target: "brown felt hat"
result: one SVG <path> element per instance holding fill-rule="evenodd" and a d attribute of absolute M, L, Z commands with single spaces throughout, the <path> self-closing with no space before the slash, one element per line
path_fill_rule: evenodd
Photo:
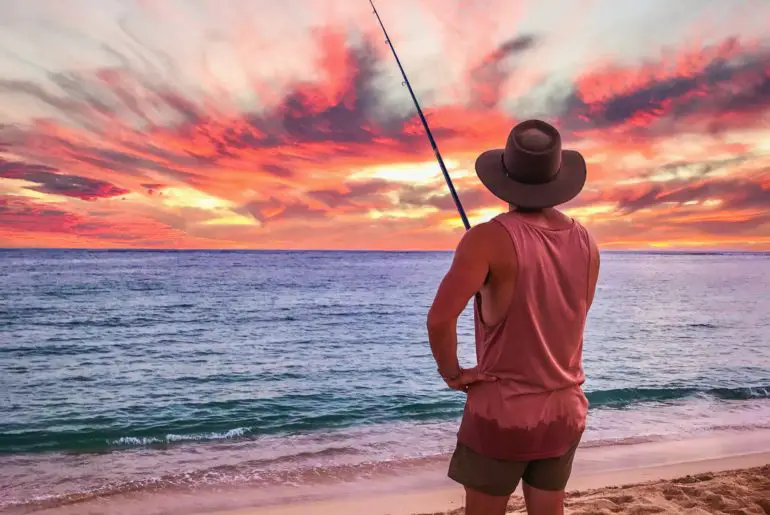
<path fill-rule="evenodd" d="M 495 149 L 486 151 L 480 154 L 475 163 L 476 173 L 483 184 L 496 196 L 514 206 L 531 209 L 552 207 L 566 202 L 577 196 L 585 184 L 587 172 L 585 160 L 579 152 L 572 150 L 562 150 L 561 137 L 557 129 L 544 121 L 533 119 L 518 123 L 510 132 L 504 149 Z"/>

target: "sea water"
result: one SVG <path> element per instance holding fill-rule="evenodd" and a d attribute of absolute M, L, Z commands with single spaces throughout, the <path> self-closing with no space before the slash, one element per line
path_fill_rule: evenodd
<path fill-rule="evenodd" d="M 426 313 L 453 255 L 442 252 L 323 252 L 3 250 L 0 259 L 0 511 L 52 507 L 131 492 L 299 485 L 369 477 L 428 459 L 439 459 L 452 450 L 465 395 L 446 388 L 436 372 L 425 330 Z M 681 440 L 722 430 L 747 431 L 770 428 L 770 253 L 652 253 L 604 252 L 597 295 L 585 331 L 586 390 L 591 406 L 585 446 L 609 446 L 649 440 Z M 458 323 L 461 362 L 474 364 L 472 318 L 468 308 Z"/>

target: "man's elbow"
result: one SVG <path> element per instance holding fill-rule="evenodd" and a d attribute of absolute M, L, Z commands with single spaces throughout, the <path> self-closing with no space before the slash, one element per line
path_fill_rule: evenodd
<path fill-rule="evenodd" d="M 456 322 L 455 317 L 439 311 L 431 309 L 428 314 L 426 321 L 427 329 L 429 333 L 442 330 L 450 326 Z"/>

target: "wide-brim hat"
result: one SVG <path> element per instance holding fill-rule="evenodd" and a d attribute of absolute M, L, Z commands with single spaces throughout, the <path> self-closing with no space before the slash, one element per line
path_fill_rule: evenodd
<path fill-rule="evenodd" d="M 531 209 L 546 208 L 565 203 L 578 195 L 586 182 L 587 171 L 585 160 L 579 152 L 572 150 L 562 150 L 561 137 L 557 129 L 544 121 L 535 119 L 524 121 L 516 125 L 510 132 L 504 149 L 487 150 L 479 155 L 475 164 L 476 173 L 481 181 L 492 194 L 514 206 Z"/>

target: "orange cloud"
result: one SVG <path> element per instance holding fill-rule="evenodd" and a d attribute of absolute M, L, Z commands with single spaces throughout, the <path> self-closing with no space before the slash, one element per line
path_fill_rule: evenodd
<path fill-rule="evenodd" d="M 250 103 L 227 91 L 193 90 L 167 78 L 168 74 L 111 47 L 110 53 L 122 64 L 50 75 L 52 85 L 28 79 L 0 79 L 0 97 L 33 99 L 52 115 L 0 127 L 0 236 L 7 245 L 67 246 L 315 248 L 452 248 L 462 230 L 420 121 L 409 104 L 406 89 L 395 92 L 404 102 L 394 104 L 391 86 L 399 81 L 392 57 L 375 45 L 376 31 L 354 37 L 338 26 L 312 30 L 317 52 L 311 59 L 314 73 L 306 77 L 282 75 L 271 84 L 246 71 Z M 517 116 L 505 110 L 506 93 L 520 72 L 550 111 L 545 114 L 563 129 L 565 143 L 584 152 L 590 167 L 587 191 L 564 208 L 593 228 L 604 246 L 618 247 L 672 244 L 731 246 L 770 248 L 767 219 L 760 211 L 769 206 L 767 124 L 770 114 L 770 50 L 761 42 L 732 39 L 641 64 L 608 62 L 581 73 L 574 83 L 558 84 L 559 95 L 532 79 L 542 74 L 523 65 L 547 35 L 529 33 L 498 43 L 486 36 L 473 41 L 474 55 L 466 56 L 461 75 L 470 97 L 439 101 L 423 100 L 423 108 L 470 217 L 482 221 L 504 206 L 480 186 L 473 173 L 474 157 L 485 148 L 502 146 Z M 465 31 L 468 21 L 448 13 L 441 13 L 441 22 Z M 243 40 L 236 46 L 241 59 L 265 41 Z M 422 4 L 440 10 L 439 6 L 426 0 Z"/>

